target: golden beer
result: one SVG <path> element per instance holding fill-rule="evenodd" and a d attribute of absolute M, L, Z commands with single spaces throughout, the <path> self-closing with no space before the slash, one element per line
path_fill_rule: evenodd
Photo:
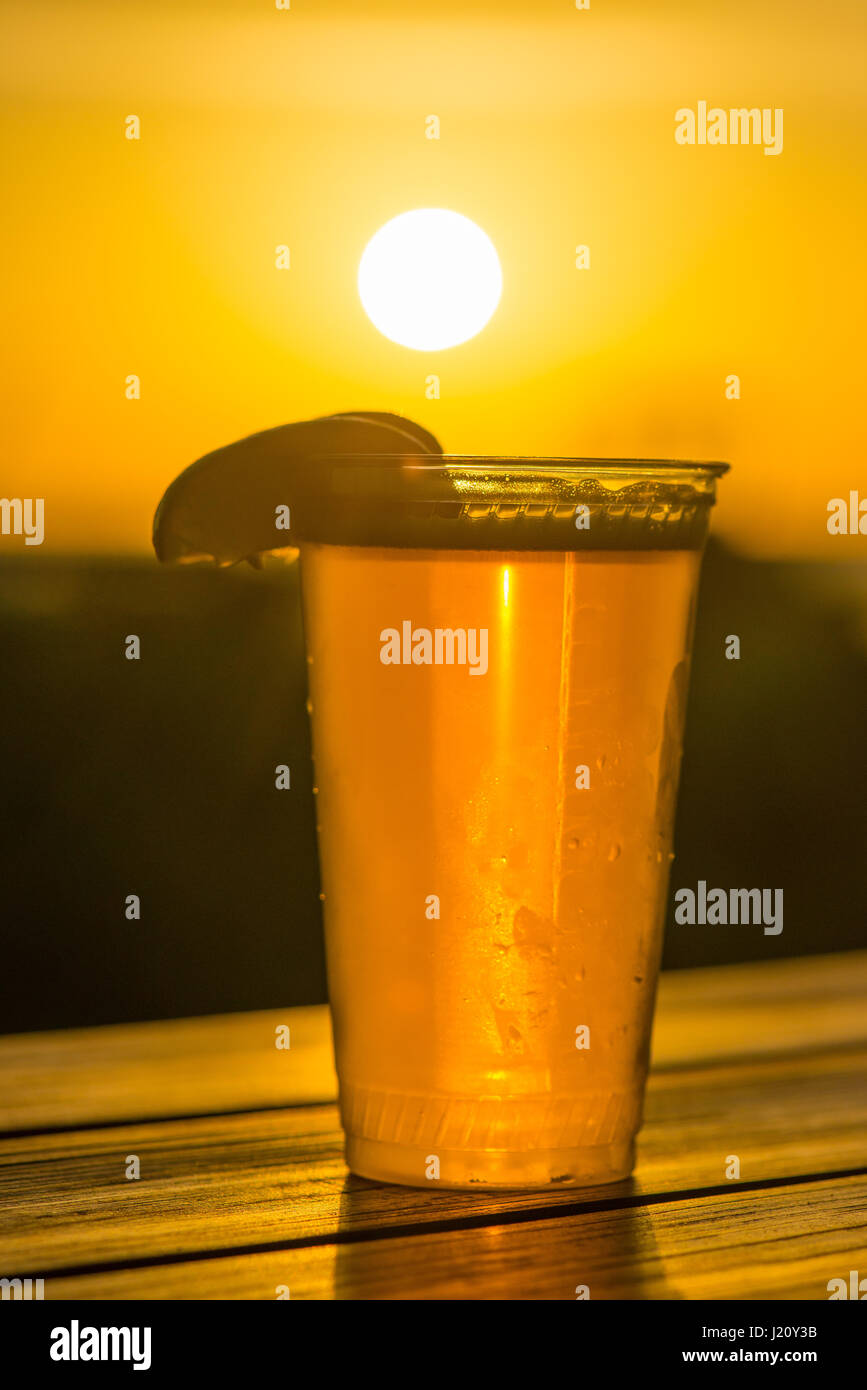
<path fill-rule="evenodd" d="M 424 1186 L 590 1184 L 618 1180 L 631 1171 L 640 1119 L 665 911 L 692 628 L 700 559 L 718 466 L 446 461 L 401 472 L 407 498 L 390 495 L 391 471 L 367 471 L 357 509 L 341 533 L 302 545 L 302 578 L 309 665 L 329 986 L 348 1166 L 366 1177 Z M 371 544 L 358 543 L 365 516 Z"/>

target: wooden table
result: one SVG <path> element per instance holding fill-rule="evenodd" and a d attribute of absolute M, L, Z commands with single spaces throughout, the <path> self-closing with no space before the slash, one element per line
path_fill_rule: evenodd
<path fill-rule="evenodd" d="M 662 979 L 644 1129 L 634 1179 L 604 1188 L 493 1195 L 384 1186 L 349 1175 L 343 1164 L 327 1010 L 319 1007 L 0 1038 L 0 1276 L 44 1277 L 46 1298 L 243 1299 L 351 1298 L 574 1299 L 577 1286 L 588 1285 L 591 1298 L 827 1299 L 827 1281 L 867 1266 L 867 952 L 670 974 Z M 276 1028 L 291 1027 L 290 1051 L 275 1048 Z M 730 1154 L 740 1158 L 740 1180 L 725 1176 Z M 140 1160 L 140 1178 L 125 1176 L 133 1154 Z"/>

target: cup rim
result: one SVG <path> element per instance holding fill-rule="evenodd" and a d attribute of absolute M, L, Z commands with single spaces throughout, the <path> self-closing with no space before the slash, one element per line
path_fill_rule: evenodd
<path fill-rule="evenodd" d="M 533 468 L 554 469 L 562 471 L 584 472 L 589 469 L 616 472 L 631 470 L 689 471 L 718 478 L 732 469 L 728 462 L 713 460 L 686 460 L 624 457 L 608 458 L 595 456 L 577 457 L 550 455 L 529 456 L 413 453 L 407 452 L 386 454 L 354 452 L 316 455 L 318 461 L 349 462 L 362 459 L 366 464 L 383 462 L 393 467 L 397 465 L 425 470 L 433 470 L 448 467 L 529 471 Z"/>

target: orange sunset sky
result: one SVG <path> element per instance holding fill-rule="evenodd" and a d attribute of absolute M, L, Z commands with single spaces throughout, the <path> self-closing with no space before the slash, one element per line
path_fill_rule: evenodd
<path fill-rule="evenodd" d="M 169 480 L 198 455 L 252 431 L 338 409 L 393 409 L 420 420 L 453 452 L 727 458 L 735 468 L 721 486 L 715 529 L 735 547 L 754 555 L 852 559 L 867 554 L 867 537 L 828 536 L 827 501 L 867 484 L 863 374 L 867 8 L 861 3 L 695 3 L 523 3 L 304 3 L 279 12 L 271 0 L 157 0 L 138 3 L 3 4 L 2 122 L 8 169 L 2 237 L 7 286 L 2 369 L 3 495 L 45 497 L 46 552 L 147 552 L 152 511 Z M 469 343 L 438 353 L 417 353 L 383 339 L 365 316 L 356 291 L 357 261 L 374 230 L 399 212 L 424 205 L 453 208 L 481 224 L 498 249 L 505 279 L 501 304 L 486 328 Z M 784 149 L 776 158 L 755 147 L 681 147 L 674 141 L 675 110 L 698 104 L 784 109 Z M 291 269 L 275 269 L 275 246 L 290 245 Z M 575 270 L 576 244 L 590 246 L 590 270 Z M 424 398 L 429 373 L 441 376 L 441 400 Z M 141 140 L 125 139 L 124 119 L 140 116 Z M 141 377 L 141 400 L 125 399 L 125 378 Z M 425 139 L 425 117 L 440 117 L 441 139 Z M 741 400 L 724 397 L 730 373 L 741 377 Z M 20 547 L 20 538 L 1 537 L 3 555 Z"/>

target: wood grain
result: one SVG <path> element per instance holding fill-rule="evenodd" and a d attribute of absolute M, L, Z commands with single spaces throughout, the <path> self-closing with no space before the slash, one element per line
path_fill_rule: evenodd
<path fill-rule="evenodd" d="M 217 1113 L 333 1101 L 337 1095 L 327 1006 L 259 1012 L 0 1037 L 0 1132 Z M 867 951 L 789 961 L 666 973 L 661 976 L 653 1046 L 653 1068 L 664 1069 L 711 1061 L 809 1051 L 867 1042 L 867 955 Z M 287 1024 L 291 1027 L 291 1050 L 276 1050 L 275 1028 Z"/>
<path fill-rule="evenodd" d="M 289 1284 L 293 1298 L 573 1298 L 575 1283 L 591 1283 L 592 1297 L 825 1298 L 827 1281 L 867 1265 L 863 1212 L 867 1171 L 867 951 L 848 955 L 680 973 L 663 977 L 638 1165 L 632 1180 L 605 1188 L 487 1194 L 384 1186 L 349 1175 L 343 1163 L 327 1009 L 309 1008 L 0 1039 L 0 1274 L 47 1277 L 47 1297 L 275 1298 L 276 1284 Z M 275 1028 L 290 1025 L 291 1051 L 275 1048 Z M 141 1178 L 125 1177 L 129 1154 L 140 1159 Z M 740 1181 L 725 1176 L 730 1155 L 740 1159 Z"/>
<path fill-rule="evenodd" d="M 328 1237 L 334 1234 L 482 1216 L 493 1219 L 499 1213 L 731 1186 L 725 1174 L 728 1155 L 739 1156 L 743 1183 L 857 1169 L 866 1161 L 867 1053 L 858 1051 L 795 1062 L 782 1057 L 757 1065 L 652 1076 L 635 1175 L 628 1183 L 588 1189 L 485 1194 L 388 1186 L 350 1177 L 342 1161 L 342 1140 L 335 1106 L 193 1119 L 0 1141 L 0 1266 L 42 1274 L 53 1268 Z M 131 1153 L 140 1157 L 142 1178 L 128 1181 L 124 1164 Z"/>
<path fill-rule="evenodd" d="M 0 1132 L 262 1108 L 334 1100 L 337 1092 L 327 1006 L 309 1007 L 0 1037 Z M 277 1026 L 290 1025 L 290 1049 L 278 1050 L 275 1044 Z"/>
<path fill-rule="evenodd" d="M 828 1299 L 827 1282 L 863 1265 L 867 1239 L 867 1177 L 776 1190 L 708 1196 L 647 1206 L 450 1231 L 296 1249 L 81 1276 L 46 1278 L 45 1298 L 274 1300 L 279 1286 L 288 1286 L 291 1299 L 363 1298 L 368 1299 L 575 1300 L 577 1285 L 589 1285 L 590 1299 Z M 806 1309 L 798 1318 L 799 1325 L 810 1320 Z"/>

